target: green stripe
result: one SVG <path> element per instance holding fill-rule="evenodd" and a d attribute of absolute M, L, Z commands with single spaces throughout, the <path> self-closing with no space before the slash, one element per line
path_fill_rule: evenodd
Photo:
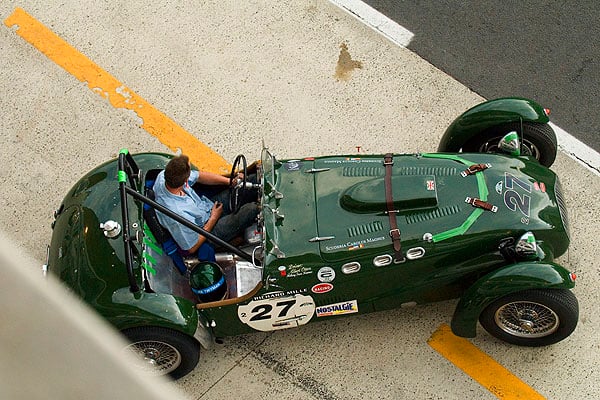
<path fill-rule="evenodd" d="M 156 264 L 157 262 L 155 258 L 151 255 L 149 253 L 145 252 L 143 258 L 144 256 L 145 260 L 153 264 Z"/>
<path fill-rule="evenodd" d="M 160 255 L 163 255 L 163 251 L 162 248 L 155 243 L 149 240 L 147 239 L 149 238 L 144 238 L 144 244 L 145 244 L 153 250 Z"/>
<path fill-rule="evenodd" d="M 486 183 L 485 178 L 482 171 L 475 173 L 477 179 L 479 194 L 479 199 L 483 201 L 487 201 L 489 192 Z"/>
<path fill-rule="evenodd" d="M 475 209 L 460 226 L 437 234 L 433 235 L 432 240 L 435 243 L 457 236 L 462 235 L 472 226 L 481 214 L 483 214 L 484 209 Z M 421 156 L 428 158 L 449 159 L 463 164 L 468 167 L 477 163 L 473 162 L 452 154 L 448 154 L 426 153 Z M 483 201 L 487 201 L 489 193 L 484 176 L 482 171 L 475 173 L 477 181 L 479 198 Z"/>
<path fill-rule="evenodd" d="M 449 159 L 455 161 L 465 164 L 465 165 L 470 166 L 475 164 L 477 164 L 473 162 L 460 157 L 453 154 L 449 154 L 429 153 L 424 153 L 421 157 L 430 158 Z"/>
<path fill-rule="evenodd" d="M 121 183 L 126 183 L 127 181 L 127 174 L 123 171 L 119 170 L 118 173 L 118 182 Z"/>
<path fill-rule="evenodd" d="M 163 247 L 158 244 L 158 242 L 149 228 L 149 227 L 144 221 L 144 228 L 143 226 L 144 236 L 144 242 L 147 246 L 151 248 L 157 253 L 162 256 L 164 254 L 162 248 Z"/>
<path fill-rule="evenodd" d="M 434 243 L 442 241 L 451 238 L 455 236 L 463 235 L 473 224 L 483 212 L 483 209 L 475 209 L 469 216 L 461 226 L 433 235 L 432 239 Z"/>
<path fill-rule="evenodd" d="M 157 274 L 156 273 L 156 270 L 151 266 L 145 263 L 143 263 L 142 266 L 147 272 L 153 275 Z"/>

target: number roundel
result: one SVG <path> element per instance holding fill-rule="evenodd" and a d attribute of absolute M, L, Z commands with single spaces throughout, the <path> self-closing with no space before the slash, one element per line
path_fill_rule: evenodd
<path fill-rule="evenodd" d="M 306 324 L 313 317 L 315 310 L 315 304 L 312 297 L 299 294 L 254 300 L 245 305 L 238 307 L 238 316 L 241 321 L 254 329 L 261 331 L 270 331 L 295 327 Z"/>

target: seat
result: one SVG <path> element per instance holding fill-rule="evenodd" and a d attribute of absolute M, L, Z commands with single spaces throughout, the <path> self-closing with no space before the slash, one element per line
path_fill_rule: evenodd
<path fill-rule="evenodd" d="M 168 230 L 161 225 L 156 214 L 156 210 L 148 204 L 144 203 L 143 208 L 143 217 L 150 231 L 161 245 L 166 254 L 172 259 L 174 265 L 182 275 L 186 275 L 188 270 L 184 259 L 183 252 L 179 247 Z M 157 169 L 148 171 L 144 186 L 144 195 L 152 200 L 156 200 L 153 188 L 156 177 L 161 170 Z M 207 241 L 198 249 L 197 259 L 204 261 L 214 261 L 214 251 L 211 245 Z"/>

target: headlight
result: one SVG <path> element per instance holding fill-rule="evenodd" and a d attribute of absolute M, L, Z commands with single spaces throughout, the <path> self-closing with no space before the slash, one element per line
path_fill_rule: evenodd
<path fill-rule="evenodd" d="M 534 259 L 543 259 L 544 255 L 543 251 L 537 246 L 536 239 L 532 232 L 527 232 L 522 235 L 516 243 L 514 248 L 518 258 L 523 259 L 529 260 Z"/>

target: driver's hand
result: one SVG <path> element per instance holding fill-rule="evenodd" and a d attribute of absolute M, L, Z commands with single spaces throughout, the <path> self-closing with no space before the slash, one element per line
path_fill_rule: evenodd
<path fill-rule="evenodd" d="M 221 216 L 223 212 L 223 204 L 219 202 L 215 202 L 211 210 L 211 215 L 210 217 L 216 219 L 214 220 L 218 220 Z"/>
<path fill-rule="evenodd" d="M 233 179 L 231 185 L 233 186 L 231 187 L 235 187 L 241 182 L 243 182 L 244 176 L 245 175 L 241 172 L 239 172 L 236 178 Z"/>

